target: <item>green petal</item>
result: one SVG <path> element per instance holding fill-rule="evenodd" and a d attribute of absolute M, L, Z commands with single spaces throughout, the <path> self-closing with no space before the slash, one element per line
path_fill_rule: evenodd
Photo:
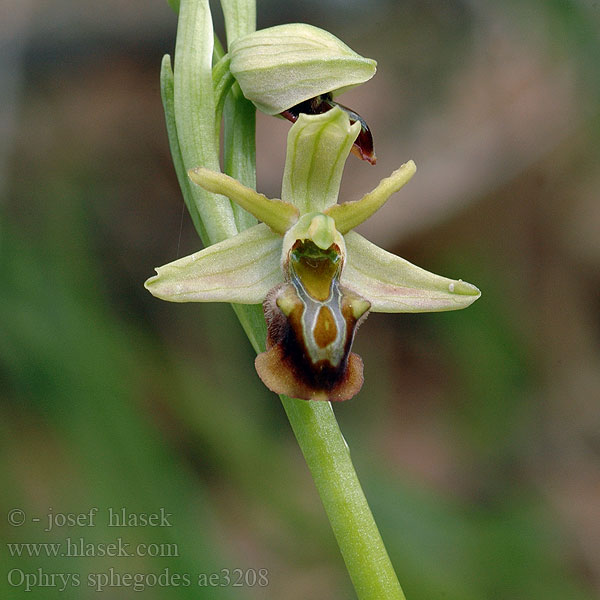
<path fill-rule="evenodd" d="M 252 101 L 261 111 L 273 115 L 280 113 L 303 101 L 325 93 L 336 94 L 369 80 L 376 71 L 376 62 L 359 55 L 330 33 L 310 25 L 297 23 L 277 26 L 257 31 L 233 41 L 230 46 L 231 70 L 239 84 L 245 97 Z"/>
<path fill-rule="evenodd" d="M 292 205 L 277 199 L 269 199 L 265 196 L 245 186 L 235 179 L 225 174 L 213 171 L 202 167 L 199 167 L 188 171 L 189 176 L 192 181 L 206 190 L 226 196 L 269 226 L 276 233 L 283 234 L 298 220 L 299 210 Z"/>
<path fill-rule="evenodd" d="M 288 135 L 286 160 L 282 186 L 282 199 L 296 206 L 302 214 L 312 212 L 322 212 L 337 202 L 341 178 L 346 160 L 354 142 L 362 127 L 358 121 L 351 125 L 347 114 L 337 107 L 329 111 L 316 115 L 301 114 L 296 122 L 291 128 Z"/>
<path fill-rule="evenodd" d="M 416 171 L 416 164 L 411 160 L 392 173 L 390 177 L 383 179 L 375 189 L 359 200 L 335 205 L 326 210 L 326 214 L 333 218 L 337 229 L 340 233 L 344 234 L 368 219 L 373 214 L 387 201 L 389 197 L 403 187 L 412 177 Z"/>
<path fill-rule="evenodd" d="M 273 232 L 264 224 L 259 224 L 237 235 L 189 256 L 182 258 L 156 269 L 157 275 L 147 280 L 144 285 L 155 297 L 174 302 L 232 302 L 244 304 L 261 304 L 269 290 L 284 281 L 280 265 L 282 238 Z"/>
<path fill-rule="evenodd" d="M 481 293 L 476 287 L 468 283 L 439 276 L 420 268 L 403 259 L 384 250 L 373 244 L 355 232 L 351 232 L 345 235 L 347 255 L 346 266 L 342 274 L 341 283 L 371 302 L 371 312 L 425 312 L 444 311 L 465 308 L 478 299 Z"/>

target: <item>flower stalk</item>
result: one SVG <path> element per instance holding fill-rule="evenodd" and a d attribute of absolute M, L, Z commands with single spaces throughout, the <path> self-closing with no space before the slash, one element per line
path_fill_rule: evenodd
<path fill-rule="evenodd" d="M 355 472 L 348 447 L 340 431 L 328 399 L 343 400 L 356 394 L 362 384 L 362 360 L 350 351 L 354 330 L 369 311 L 412 312 L 461 308 L 476 300 L 480 292 L 472 285 L 434 275 L 380 249 L 351 230 L 380 208 L 416 171 L 412 160 L 406 163 L 360 200 L 340 205 L 336 203 L 343 166 L 351 149 L 374 163 L 369 128 L 357 114 L 330 100 L 333 94 L 368 80 L 375 73 L 375 62 L 359 56 L 329 33 L 306 25 L 282 26 L 255 34 L 255 0 L 222 0 L 229 54 L 225 54 L 214 34 L 208 0 L 169 0 L 179 14 L 174 72 L 166 55 L 161 66 L 161 91 L 171 152 L 182 195 L 206 249 L 162 267 L 145 285 L 155 296 L 173 301 L 229 301 L 258 356 L 256 364 L 259 375 L 272 390 L 322 402 L 308 402 L 281 394 L 281 401 L 316 485 L 359 600 L 401 600 L 405 599 Z M 281 201 L 255 192 L 255 105 L 271 114 L 291 113 L 294 124 L 290 132 Z M 219 163 L 219 136 L 222 114 L 223 126 L 223 171 Z M 278 43 L 288 44 L 281 64 Z M 268 331 L 260 304 L 264 301 L 269 324 Z M 313 97 L 325 99 L 314 109 Z M 308 116 L 297 107 L 309 106 Z"/>

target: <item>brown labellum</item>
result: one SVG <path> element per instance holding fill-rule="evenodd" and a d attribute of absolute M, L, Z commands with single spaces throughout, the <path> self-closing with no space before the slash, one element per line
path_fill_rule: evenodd
<path fill-rule="evenodd" d="M 264 303 L 264 311 L 268 326 L 267 351 L 257 357 L 255 365 L 260 378 L 272 391 L 301 399 L 341 401 L 352 397 L 363 387 L 363 359 L 350 351 L 357 326 L 365 319 L 370 305 L 366 300 L 339 285 L 340 261 L 335 245 L 326 251 L 319 251 L 312 242 L 298 241 L 291 252 L 290 281 L 271 290 Z"/>

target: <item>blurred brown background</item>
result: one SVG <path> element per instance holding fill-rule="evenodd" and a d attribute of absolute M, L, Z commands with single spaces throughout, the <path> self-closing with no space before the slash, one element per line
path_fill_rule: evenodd
<path fill-rule="evenodd" d="M 378 524 L 409 600 L 592 599 L 600 590 L 600 294 L 600 70 L 600 3 L 589 0 L 307 1 L 287 7 L 270 0 L 258 1 L 258 27 L 301 20 L 328 29 L 358 52 L 379 61 L 374 80 L 341 99 L 364 116 L 374 132 L 378 161 L 376 167 L 349 158 L 340 200 L 354 200 L 411 157 L 419 168 L 414 180 L 361 230 L 369 239 L 430 270 L 478 284 L 484 296 L 467 311 L 429 315 L 372 315 L 357 335 L 356 348 L 366 363 L 366 382 L 359 396 L 335 409 Z M 97 573 L 188 573 L 194 576 L 191 587 L 147 583 L 142 592 L 123 585 L 103 589 L 106 598 L 164 598 L 335 599 L 353 597 L 337 547 L 279 401 L 262 386 L 254 371 L 251 349 L 228 305 L 170 305 L 154 299 L 141 287 L 153 268 L 200 248 L 183 204 L 169 156 L 158 86 L 159 58 L 174 48 L 176 18 L 164 1 L 92 2 L 22 0 L 0 8 L 0 398 L 2 513 L 20 507 L 28 518 L 19 528 L 2 519 L 2 598 L 98 598 L 85 578 Z M 4 543 L 63 542 L 67 536 L 101 544 L 120 536 L 132 543 L 175 544 L 179 556 L 105 557 L 18 556 Z M 30 519 L 52 513 L 83 513 L 91 507 L 172 512 L 172 527 L 107 529 L 101 517 L 94 527 L 65 527 L 46 532 Z M 279 196 L 288 122 L 258 115 L 258 190 Z M 266 568 L 270 585 L 196 587 L 197 574 Z M 18 574 L 78 573 L 81 586 L 24 588 Z M 222 34 L 220 8 L 214 2 L 215 25 Z"/>

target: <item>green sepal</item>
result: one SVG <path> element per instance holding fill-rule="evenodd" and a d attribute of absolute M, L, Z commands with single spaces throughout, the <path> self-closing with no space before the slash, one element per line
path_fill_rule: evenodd
<path fill-rule="evenodd" d="M 208 247 L 196 253 L 179 259 L 156 269 L 157 275 L 145 281 L 145 286 L 155 297 L 174 302 L 233 302 L 243 304 L 257 304 L 262 303 L 269 290 L 283 281 L 280 261 L 281 257 L 282 237 L 272 232 L 265 224 L 259 224 L 233 237 Z"/>
<path fill-rule="evenodd" d="M 361 129 L 359 121 L 351 125 L 347 114 L 337 107 L 324 113 L 315 115 L 300 114 L 298 119 L 291 128 L 288 135 L 285 167 L 282 185 L 282 199 L 296 206 L 301 214 L 313 212 L 323 212 L 337 202 L 344 165 L 353 144 Z"/>
<path fill-rule="evenodd" d="M 432 312 L 453 310 L 465 308 L 479 298 L 481 294 L 478 288 L 461 280 L 455 280 L 436 275 L 412 264 L 404 259 L 390 253 L 373 244 L 355 232 L 350 232 L 344 236 L 346 244 L 346 265 L 341 278 L 341 283 L 371 302 L 371 312 Z"/>

